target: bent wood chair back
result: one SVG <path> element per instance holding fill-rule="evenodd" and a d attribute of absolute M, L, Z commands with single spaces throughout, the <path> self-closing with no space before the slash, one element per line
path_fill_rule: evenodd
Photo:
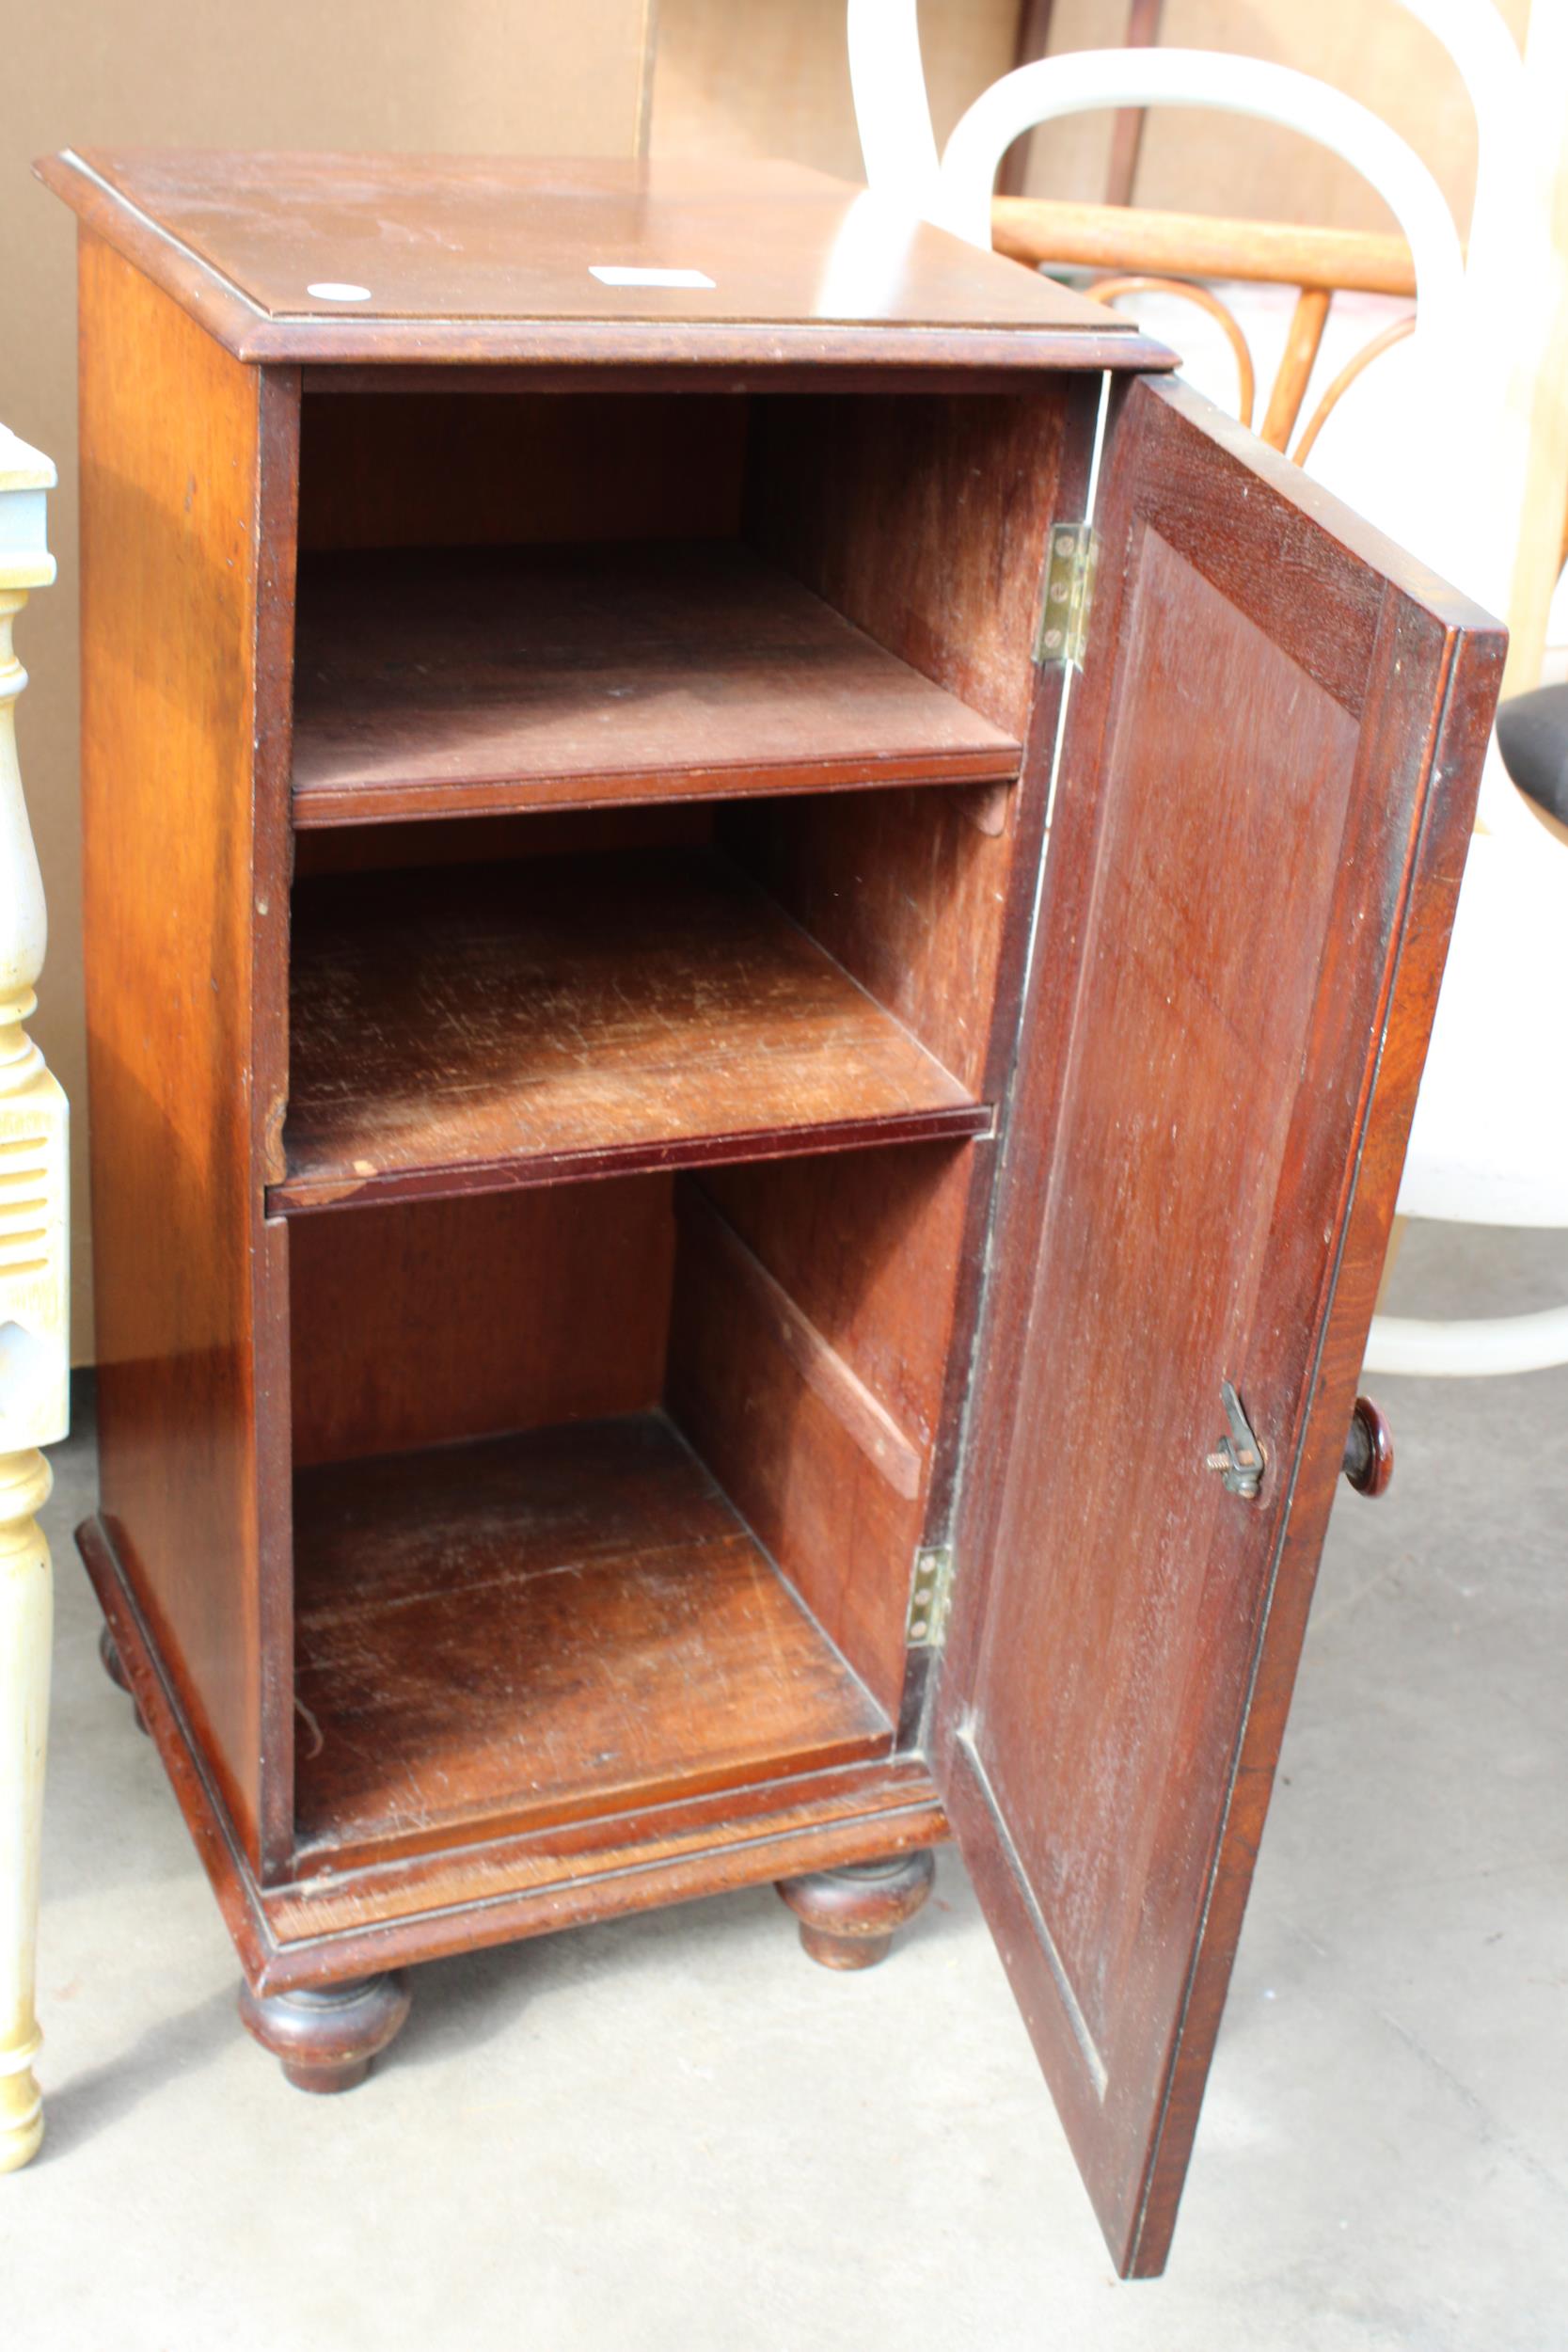
<path fill-rule="evenodd" d="M 1536 189 L 1519 132 L 1525 72 L 1511 34 L 1490 0 L 1398 0 L 1447 46 L 1465 78 L 1478 118 L 1478 178 L 1467 254 L 1435 180 L 1413 150 L 1375 114 L 1339 90 L 1292 69 L 1221 53 L 1164 49 L 1063 52 L 1016 69 L 981 93 L 937 153 L 921 64 L 915 0 L 847 0 L 848 52 L 854 100 L 870 190 L 891 205 L 915 212 L 979 246 L 990 246 L 992 191 L 1002 155 L 1026 128 L 1076 113 L 1159 105 L 1243 114 L 1276 122 L 1337 152 L 1371 183 L 1394 215 L 1411 254 L 1418 301 L 1411 372 L 1444 386 L 1443 400 L 1415 402 L 1380 482 L 1373 513 L 1384 529 L 1493 610 L 1507 610 L 1525 464 L 1517 432 L 1505 432 L 1507 372 L 1519 336 L 1508 296 L 1527 283 L 1521 217 Z M 1487 831 L 1538 843 L 1541 831 L 1494 754 L 1482 787 L 1481 820 Z"/>
<path fill-rule="evenodd" d="M 1465 79 L 1478 122 L 1478 179 L 1466 255 L 1441 193 L 1420 158 L 1377 117 L 1343 93 L 1292 70 L 1218 53 L 1148 50 L 1065 53 L 1020 67 L 980 95 L 937 155 L 921 69 L 914 0 L 847 0 L 851 79 L 871 191 L 983 246 L 991 244 L 993 188 L 1001 157 L 1025 129 L 1074 112 L 1160 104 L 1253 114 L 1292 129 L 1342 155 L 1378 190 L 1405 235 L 1418 300 L 1411 355 L 1445 392 L 1405 419 L 1373 508 L 1386 530 L 1496 611 L 1508 609 L 1529 463 L 1528 405 L 1516 397 L 1515 357 L 1525 296 L 1549 229 L 1547 196 L 1520 54 L 1491 0 L 1400 0 L 1447 48 Z M 1550 838 L 1508 777 L 1493 741 L 1481 787 L 1478 839 L 1463 894 L 1401 1191 L 1402 1213 L 1483 1222 L 1568 1225 L 1568 1103 L 1555 1025 L 1568 984 L 1568 845 Z M 1528 1370 L 1568 1359 L 1568 1307 L 1447 1324 L 1377 1316 L 1365 1359 L 1368 1370 L 1455 1375 Z"/>
<path fill-rule="evenodd" d="M 1326 146 L 1351 163 L 1385 199 L 1403 233 L 1418 305 L 1416 332 L 1424 370 L 1442 364 L 1459 342 L 1466 263 L 1450 214 L 1432 173 L 1402 139 L 1359 102 L 1291 69 L 1220 54 L 1174 50 L 1091 51 L 1054 56 L 1017 69 L 986 90 L 959 120 L 933 171 L 927 168 L 928 122 L 899 138 L 888 118 L 890 94 L 908 87 L 908 72 L 873 80 L 864 35 L 851 42 L 851 64 L 860 56 L 856 108 L 865 88 L 872 115 L 864 150 L 873 189 L 880 188 L 978 246 L 992 242 L 992 186 L 1000 158 L 1022 129 L 1045 120 L 1116 106 L 1162 104 L 1245 114 L 1278 123 Z M 1300 404 L 1328 307 L 1322 282 L 1303 284 L 1283 382 L 1271 401 L 1272 445 L 1283 448 Z M 1428 490 L 1434 474 L 1422 459 L 1403 469 L 1397 487 L 1386 490 L 1381 522 L 1407 545 L 1431 537 Z M 912 13 L 885 0 L 851 0 L 851 29 L 869 13 L 906 39 L 913 39 Z M 1118 253 L 1101 293 L 1114 290 L 1127 270 Z M 1359 356 L 1349 381 L 1377 355 L 1370 349 Z M 1323 278 L 1321 253 L 1306 276 Z M 1255 261 L 1234 275 L 1262 276 Z"/>
<path fill-rule="evenodd" d="M 1069 267 L 1093 273 L 1086 292 L 1108 303 L 1133 294 L 1159 294 L 1189 303 L 1213 321 L 1229 346 L 1237 376 L 1236 408 L 1242 423 L 1254 427 L 1259 368 L 1245 321 L 1217 288 L 1248 285 L 1294 287 L 1296 296 L 1286 342 L 1256 431 L 1267 444 L 1304 465 L 1333 410 L 1372 362 L 1414 332 L 1416 310 L 1384 325 L 1336 373 L 1299 434 L 1295 433 L 1337 294 L 1347 293 L 1415 299 L 1416 277 L 1410 247 L 1401 236 L 1245 221 L 1119 207 L 1001 197 L 990 205 L 993 246 L 1028 266 Z"/>

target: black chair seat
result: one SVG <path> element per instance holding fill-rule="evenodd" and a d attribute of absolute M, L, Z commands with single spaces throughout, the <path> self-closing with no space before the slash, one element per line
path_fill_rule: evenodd
<path fill-rule="evenodd" d="M 1511 698 L 1498 707 L 1496 724 L 1498 748 L 1509 775 L 1517 787 L 1560 822 L 1568 823 L 1568 684 L 1553 684 Z"/>

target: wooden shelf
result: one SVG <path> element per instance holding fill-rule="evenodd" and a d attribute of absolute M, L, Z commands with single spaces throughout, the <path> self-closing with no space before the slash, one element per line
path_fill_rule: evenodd
<path fill-rule="evenodd" d="M 309 555 L 301 559 L 297 602 L 293 750 L 294 821 L 306 827 L 546 805 L 601 804 L 645 795 L 699 797 L 913 783 L 993 782 L 1016 778 L 1022 755 L 1017 741 L 858 630 L 790 576 L 734 540 Z"/>
<path fill-rule="evenodd" d="M 296 1804 L 300 1850 L 341 1867 L 391 1852 L 416 1852 L 510 1826 L 586 1819 L 889 1753 L 892 1726 L 755 1543 L 702 1465 L 662 1416 L 650 1414 L 306 1470 L 295 1477 L 296 1688 L 301 1706 Z"/>
<path fill-rule="evenodd" d="M 506 865 L 316 878 L 294 892 L 290 1098 L 283 1179 L 269 1189 L 273 1209 L 299 1210 L 627 1171 L 982 1132 L 990 1114 L 769 899 L 711 852 L 688 850 L 593 857 L 542 857 Z"/>

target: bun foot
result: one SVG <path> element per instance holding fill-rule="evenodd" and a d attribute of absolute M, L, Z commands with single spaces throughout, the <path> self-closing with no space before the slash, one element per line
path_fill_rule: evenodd
<path fill-rule="evenodd" d="M 285 2078 L 298 2090 L 318 2094 L 337 2093 L 356 2087 L 366 2077 L 372 2058 L 388 2047 L 406 2022 L 411 1998 L 400 1974 L 389 1973 L 364 1979 L 261 1996 L 242 1982 L 238 2002 L 241 2020 L 256 2041 L 279 2059 Z"/>
<path fill-rule="evenodd" d="M 886 1957 L 896 1931 L 908 1922 L 927 1901 L 934 1878 L 934 1858 L 930 1851 L 922 1850 L 889 1858 L 791 1878 L 778 1883 L 777 1893 L 799 1917 L 801 1947 L 809 1957 L 830 1969 L 855 1970 L 874 1966 Z"/>
<path fill-rule="evenodd" d="M 101 1629 L 99 1638 L 99 1655 L 104 1671 L 111 1682 L 132 1698 L 135 1725 L 144 1736 L 150 1736 L 150 1728 L 135 1697 L 109 1628 L 105 1623 Z"/>

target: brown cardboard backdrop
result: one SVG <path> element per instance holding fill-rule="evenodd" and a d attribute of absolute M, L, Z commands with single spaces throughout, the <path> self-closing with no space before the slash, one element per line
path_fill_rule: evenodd
<path fill-rule="evenodd" d="M 658 44 L 651 121 L 655 152 L 700 143 L 706 151 L 740 154 L 785 151 L 826 169 L 859 176 L 859 155 L 845 63 L 843 0 L 658 0 Z M 1474 177 L 1474 120 L 1460 75 L 1435 39 L 1396 0 L 1164 0 L 1161 45 L 1224 51 L 1285 64 L 1318 76 L 1356 97 L 1415 146 L 1433 171 L 1462 224 L 1467 219 Z M 1354 168 L 1305 138 L 1240 118 L 1166 109 L 1148 113 L 1134 199 L 1140 205 L 1352 228 L 1387 228 L 1388 215 Z M 918 17 L 939 143 L 968 103 L 1013 63 L 1019 0 L 922 0 Z M 1100 112 L 1045 127 L 1032 143 L 1029 194 L 1089 200 L 1104 199 L 1113 116 Z M 1122 45 L 1131 0 L 1053 0 L 1049 39 L 1052 52 Z M 1530 0 L 1500 0 L 1501 12 L 1521 40 Z"/>

